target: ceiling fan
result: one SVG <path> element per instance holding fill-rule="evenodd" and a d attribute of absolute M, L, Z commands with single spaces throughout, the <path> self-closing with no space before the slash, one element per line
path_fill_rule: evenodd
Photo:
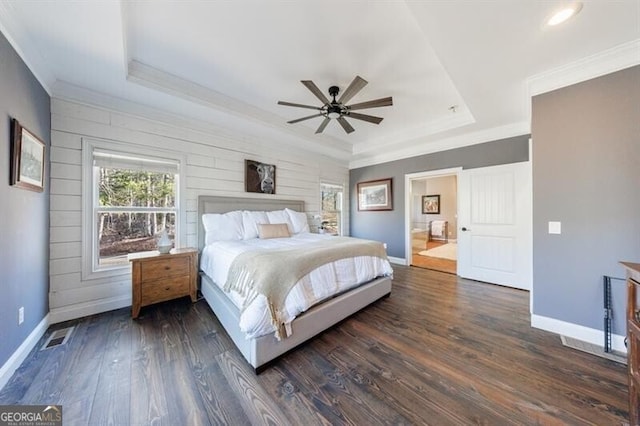
<path fill-rule="evenodd" d="M 340 91 L 338 86 L 331 86 L 328 91 L 333 100 L 331 101 L 324 95 L 313 81 L 307 80 L 302 80 L 301 83 L 307 87 L 323 104 L 319 107 L 282 101 L 278 101 L 279 106 L 280 105 L 311 109 L 320 111 L 316 114 L 289 121 L 287 123 L 292 124 L 317 117 L 325 117 L 315 133 L 322 133 L 325 128 L 331 119 L 336 119 L 348 135 L 355 130 L 347 121 L 345 117 L 366 121 L 372 123 L 379 124 L 384 118 L 358 113 L 352 111 L 393 105 L 392 97 L 388 97 L 350 105 L 345 104 L 356 95 L 368 82 L 357 75 L 338 100 L 336 98 Z"/>

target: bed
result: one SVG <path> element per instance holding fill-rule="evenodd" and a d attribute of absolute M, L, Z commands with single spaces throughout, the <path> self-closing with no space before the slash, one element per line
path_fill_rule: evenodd
<path fill-rule="evenodd" d="M 201 266 L 209 270 L 208 274 L 201 271 L 201 292 L 214 313 L 246 360 L 253 368 L 257 374 L 268 366 L 270 362 L 309 339 L 376 301 L 389 295 L 391 291 L 392 272 L 390 266 L 384 275 L 375 277 L 347 290 L 342 290 L 336 295 L 326 299 L 298 315 L 287 326 L 283 336 L 272 332 L 258 333 L 248 336 L 245 329 L 241 329 L 240 323 L 244 312 L 239 308 L 237 300 L 233 300 L 223 291 L 221 283 L 216 283 L 212 275 L 221 280 L 220 276 L 212 272 L 207 258 L 210 254 L 211 244 L 206 244 L 205 237 L 206 233 L 202 218 L 206 214 L 220 214 L 238 211 L 258 212 L 263 211 L 277 211 L 288 209 L 298 212 L 304 212 L 304 202 L 296 200 L 278 200 L 262 198 L 240 198 L 232 197 L 200 196 L 198 202 L 198 227 L 199 248 L 201 252 Z M 296 239 L 313 239 L 322 237 L 329 239 L 337 237 L 302 234 L 296 238 L 291 238 L 290 244 Z M 231 248 L 224 246 L 225 249 L 232 251 L 237 247 L 231 243 Z"/>

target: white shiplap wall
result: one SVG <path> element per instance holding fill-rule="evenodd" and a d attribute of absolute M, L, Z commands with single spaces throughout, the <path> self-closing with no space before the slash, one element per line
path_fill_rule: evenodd
<path fill-rule="evenodd" d="M 111 141 L 153 149 L 171 150 L 186 156 L 187 167 L 181 178 L 186 178 L 186 195 L 181 213 L 186 215 L 186 240 L 184 246 L 197 247 L 197 199 L 198 195 L 255 196 L 304 200 L 308 215 L 317 214 L 320 208 L 319 185 L 321 181 L 343 183 L 348 191 L 348 163 L 267 141 L 249 141 L 241 135 L 235 137 L 217 135 L 215 131 L 192 130 L 188 127 L 165 123 L 151 118 L 52 98 L 50 245 L 50 309 L 53 323 L 130 305 L 131 301 L 130 274 L 109 278 L 82 280 L 83 251 L 82 208 L 82 157 L 83 139 L 97 139 Z M 244 159 L 253 159 L 277 165 L 277 195 L 248 194 L 244 192 Z M 345 227 L 348 235 L 348 211 L 345 211 Z M 349 205 L 347 192 L 345 205 Z"/>

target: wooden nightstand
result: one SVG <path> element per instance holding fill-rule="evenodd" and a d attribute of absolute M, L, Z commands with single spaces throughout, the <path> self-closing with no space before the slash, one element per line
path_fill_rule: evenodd
<path fill-rule="evenodd" d="M 132 318 L 138 318 L 141 307 L 189 295 L 194 303 L 197 297 L 197 268 L 198 250 L 193 248 L 172 249 L 170 254 L 149 253 L 129 255 L 129 259 L 132 263 Z"/>

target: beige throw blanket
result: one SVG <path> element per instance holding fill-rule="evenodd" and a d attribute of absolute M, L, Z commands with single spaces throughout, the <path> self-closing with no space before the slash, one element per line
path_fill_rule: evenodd
<path fill-rule="evenodd" d="M 276 336 L 278 340 L 286 336 L 284 325 L 280 319 L 285 300 L 288 294 L 298 281 L 315 269 L 325 264 L 342 259 L 360 256 L 369 256 L 387 259 L 383 244 L 379 242 L 345 237 L 333 237 L 328 239 L 319 241 L 311 247 L 265 251 L 254 251 L 242 253 L 232 262 L 224 288 L 226 292 L 233 290 L 245 297 L 243 309 L 247 306 L 260 294 L 265 296 L 268 302 L 272 323 L 276 328 Z"/>

